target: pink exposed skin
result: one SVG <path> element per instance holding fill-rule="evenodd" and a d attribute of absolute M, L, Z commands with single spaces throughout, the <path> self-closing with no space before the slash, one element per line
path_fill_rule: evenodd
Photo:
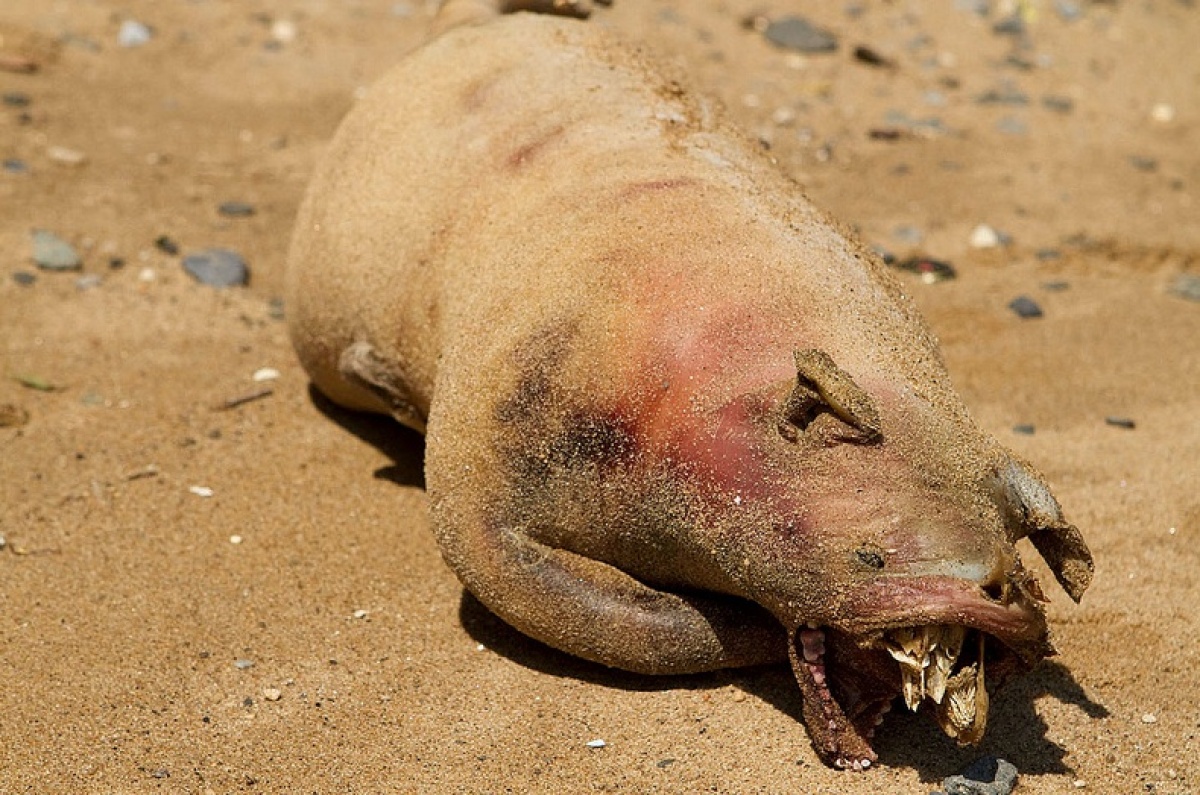
<path fill-rule="evenodd" d="M 802 693 L 805 721 L 817 752 L 828 764 L 860 770 L 876 760 L 869 743 L 878 718 L 902 689 L 901 674 L 884 648 L 889 632 L 965 626 L 994 681 L 1051 653 L 1036 585 L 1021 567 L 1013 543 L 1026 535 L 1076 600 L 1091 580 L 1091 555 L 1039 476 L 975 427 L 951 386 L 932 337 L 894 279 L 705 102 L 594 26 L 527 16 L 508 17 L 476 27 L 459 24 L 495 2 L 448 4 L 444 31 L 380 82 L 347 118 L 301 209 L 289 262 L 288 317 L 297 353 L 318 388 L 344 407 L 383 412 L 425 435 L 430 522 L 449 567 L 481 602 L 518 630 L 566 652 L 613 667 L 652 675 L 694 672 L 791 660 Z"/>

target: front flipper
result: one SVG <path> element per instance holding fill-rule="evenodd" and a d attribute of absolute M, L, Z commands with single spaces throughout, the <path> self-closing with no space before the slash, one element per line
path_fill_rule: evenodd
<path fill-rule="evenodd" d="M 644 674 L 682 674 L 787 660 L 784 631 L 774 618 L 754 604 L 730 597 L 671 593 L 653 589 L 611 565 L 539 543 L 487 516 L 469 527 L 445 519 L 435 507 L 433 519 L 445 557 L 462 582 L 483 604 L 516 629 L 562 651 L 616 668 Z"/>
<path fill-rule="evenodd" d="M 1026 464 L 1011 457 L 1001 474 L 1001 481 L 1007 491 L 1008 503 L 1013 510 L 1016 528 L 1013 540 L 1027 536 L 1046 562 L 1065 591 L 1075 602 L 1079 601 L 1091 582 L 1094 571 L 1094 562 L 1090 551 L 1079 530 L 1064 520 L 1061 508 L 1042 478 Z"/>
<path fill-rule="evenodd" d="M 422 434 L 426 432 L 426 420 L 413 392 L 399 373 L 394 363 L 378 355 L 373 347 L 367 342 L 356 342 L 345 349 L 339 358 L 338 366 L 340 375 L 350 384 L 371 394 L 385 405 L 392 416 L 400 423 Z"/>

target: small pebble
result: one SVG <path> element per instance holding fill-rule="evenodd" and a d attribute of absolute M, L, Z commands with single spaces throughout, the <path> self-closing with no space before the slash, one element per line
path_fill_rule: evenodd
<path fill-rule="evenodd" d="M 236 252 L 227 249 L 215 248 L 189 254 L 182 261 L 183 268 L 200 283 L 219 288 L 245 285 L 248 281 L 249 275 L 248 267 L 242 257 Z"/>
<path fill-rule="evenodd" d="M 1007 306 L 1020 317 L 1027 319 L 1042 317 L 1044 313 L 1038 304 L 1032 299 L 1026 296 L 1019 296 L 1011 301 Z"/>
<path fill-rule="evenodd" d="M 1060 113 L 1070 113 L 1074 108 L 1074 100 L 1069 97 L 1058 95 L 1044 95 L 1041 101 L 1043 107 L 1049 110 Z"/>
<path fill-rule="evenodd" d="M 979 224 L 972 230 L 969 240 L 969 245 L 974 248 L 981 249 L 998 247 L 1007 242 L 1006 236 L 996 230 L 987 224 Z"/>
<path fill-rule="evenodd" d="M 1025 33 L 1026 29 L 1026 25 L 1024 20 L 1018 13 L 1000 20 L 993 24 L 992 29 L 993 33 L 1000 35 L 1019 36 Z"/>
<path fill-rule="evenodd" d="M 127 48 L 133 48 L 145 45 L 153 38 L 153 32 L 147 25 L 135 20 L 125 20 L 121 25 L 118 32 L 118 42 L 120 46 Z"/>
<path fill-rule="evenodd" d="M 586 746 L 593 749 L 602 748 L 606 747 L 607 743 L 602 739 L 595 739 L 587 742 Z"/>
<path fill-rule="evenodd" d="M 1027 106 L 1030 100 L 1028 94 L 1014 90 L 997 90 L 993 89 L 975 97 L 976 104 L 985 105 L 1000 105 L 1018 107 Z"/>
<path fill-rule="evenodd" d="M 353 612 L 353 617 L 357 619 L 363 619 L 367 617 L 368 611 L 364 609 L 358 609 Z"/>
<path fill-rule="evenodd" d="M 1127 429 L 1134 429 L 1136 425 L 1135 421 L 1131 418 L 1120 416 L 1108 416 L 1104 419 L 1107 425 Z"/>
<path fill-rule="evenodd" d="M 1052 292 L 1062 292 L 1069 289 L 1069 283 L 1065 281 L 1054 281 L 1041 284 L 1042 289 Z"/>
<path fill-rule="evenodd" d="M 1035 257 L 1040 261 L 1056 260 L 1061 258 L 1062 254 L 1060 250 L 1053 248 L 1040 248 L 1035 253 Z"/>
<path fill-rule="evenodd" d="M 6 173 L 17 174 L 23 174 L 28 173 L 29 169 L 28 165 L 23 160 L 11 158 L 3 160 L 3 169 Z"/>
<path fill-rule="evenodd" d="M 943 780 L 943 787 L 947 795 L 1009 795 L 1016 787 L 1018 776 L 1018 770 L 1012 763 L 994 756 L 984 756 L 974 762 L 964 770 L 962 774 L 951 776 Z"/>
<path fill-rule="evenodd" d="M 85 291 L 97 287 L 102 283 L 102 277 L 96 274 L 87 274 L 76 280 L 76 286 L 78 290 Z"/>
<path fill-rule="evenodd" d="M 267 701 L 276 702 L 280 700 L 282 696 L 282 691 L 277 688 L 265 688 L 263 691 L 263 696 Z"/>
<path fill-rule="evenodd" d="M 1065 21 L 1070 22 L 1077 20 L 1083 14 L 1080 4 L 1072 0 L 1055 0 L 1054 5 L 1055 10 L 1060 17 Z"/>
<path fill-rule="evenodd" d="M 154 243 L 155 247 L 164 253 L 173 256 L 178 254 L 180 250 L 178 243 L 170 237 L 166 235 L 161 235 L 155 239 Z"/>
<path fill-rule="evenodd" d="M 249 659 L 237 659 L 233 665 L 239 670 L 246 670 L 254 666 L 254 662 Z"/>
<path fill-rule="evenodd" d="M 58 163 L 69 166 L 78 166 L 84 164 L 87 159 L 86 154 L 80 151 L 66 147 L 54 145 L 47 148 L 46 153 L 47 157 L 51 160 Z"/>
<path fill-rule="evenodd" d="M 284 19 L 274 20 L 271 26 L 270 33 L 273 40 L 281 44 L 291 43 L 297 38 L 298 32 L 297 26 L 293 21 Z"/>
<path fill-rule="evenodd" d="M 189 492 L 197 496 L 204 498 L 209 498 L 214 496 L 214 492 L 211 488 L 203 486 L 194 485 L 189 487 Z"/>
<path fill-rule="evenodd" d="M 240 545 L 244 540 L 242 536 L 234 534 L 230 536 L 229 540 L 232 545 Z"/>
<path fill-rule="evenodd" d="M 227 201 L 219 205 L 218 211 L 222 216 L 231 217 L 246 217 L 254 215 L 256 211 L 254 205 L 245 202 L 235 201 Z"/>
<path fill-rule="evenodd" d="M 817 27 L 802 17 L 791 16 L 768 23 L 763 35 L 772 43 L 781 48 L 804 53 L 824 53 L 836 51 L 838 45 L 836 37 L 828 31 Z"/>
<path fill-rule="evenodd" d="M 1029 129 L 1028 124 L 1022 119 L 1012 116 L 1006 116 L 996 122 L 995 128 L 999 132 L 1010 135 L 1024 135 L 1028 133 Z"/>
<path fill-rule="evenodd" d="M 1174 120 L 1175 116 L 1175 110 L 1173 106 L 1165 103 L 1159 103 L 1154 105 L 1151 111 L 1151 118 L 1155 121 L 1161 123 L 1168 123 Z"/>
<path fill-rule="evenodd" d="M 5 106 L 17 108 L 26 108 L 33 102 L 29 95 L 22 92 L 7 92 L 3 94 L 2 101 Z"/>
<path fill-rule="evenodd" d="M 894 264 L 897 269 L 917 274 L 923 283 L 930 284 L 950 280 L 956 278 L 956 271 L 950 263 L 926 257 L 913 257 Z"/>
<path fill-rule="evenodd" d="M 13 281 L 19 285 L 24 286 L 29 286 L 35 283 L 38 280 L 36 274 L 24 271 L 17 271 L 12 274 Z"/>
<path fill-rule="evenodd" d="M 277 369 L 266 367 L 256 370 L 252 376 L 252 380 L 256 382 L 263 382 L 275 380 L 280 377 L 280 373 Z"/>
<path fill-rule="evenodd" d="M 853 51 L 853 55 L 856 60 L 870 66 L 886 68 L 891 68 L 895 66 L 895 62 L 884 56 L 873 49 L 867 46 L 860 45 L 855 47 Z"/>
<path fill-rule="evenodd" d="M 923 234 L 921 230 L 915 226 L 911 225 L 902 225 L 893 229 L 892 236 L 897 240 L 903 243 L 914 245 L 919 244 L 923 238 Z"/>
<path fill-rule="evenodd" d="M 33 242 L 33 258 L 36 265 L 40 268 L 54 271 L 77 270 L 81 267 L 82 262 L 76 250 L 68 243 L 60 237 L 50 232 L 42 230 L 34 230 L 32 234 Z"/>
<path fill-rule="evenodd" d="M 1142 723 L 1147 724 L 1153 724 L 1157 722 L 1157 716 L 1151 713 L 1147 713 L 1142 715 L 1141 719 Z"/>
<path fill-rule="evenodd" d="M 1168 286 L 1168 292 L 1178 297 L 1188 300 L 1200 302 L 1200 274 L 1182 273 L 1176 276 Z"/>
<path fill-rule="evenodd" d="M 1031 424 L 1019 424 L 1012 427 L 1012 429 L 1015 434 L 1031 436 L 1035 434 L 1035 426 Z"/>
<path fill-rule="evenodd" d="M 1155 172 L 1158 168 L 1158 161 L 1153 158 L 1135 155 L 1128 157 L 1128 161 L 1132 167 L 1140 171 L 1148 173 Z"/>

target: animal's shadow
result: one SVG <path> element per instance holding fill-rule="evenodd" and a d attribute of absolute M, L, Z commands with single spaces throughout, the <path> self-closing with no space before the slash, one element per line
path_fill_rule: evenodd
<path fill-rule="evenodd" d="M 1061 774 L 1073 772 L 1063 761 L 1067 750 L 1045 737 L 1048 728 L 1034 709 L 1034 700 L 1047 695 L 1077 707 L 1093 718 L 1108 717 L 1109 711 L 1085 692 L 1064 665 L 1046 661 L 1029 673 L 1007 682 L 992 699 L 988 730 L 980 746 L 960 748 L 940 730 L 928 712 L 911 715 L 898 700 L 878 731 L 874 743 L 882 765 L 913 768 L 924 782 L 936 782 L 965 768 L 978 757 L 988 754 L 1006 759 L 1026 774 Z M 802 726 L 800 691 L 787 664 L 680 676 L 649 676 L 629 673 L 579 659 L 528 638 L 499 619 L 468 592 L 463 592 L 459 613 L 462 626 L 475 641 L 521 665 L 553 676 L 568 677 L 605 687 L 644 692 L 684 688 L 713 689 L 733 685 L 793 718 L 797 723 L 797 743 L 809 743 Z"/>
<path fill-rule="evenodd" d="M 1011 761 L 1024 774 L 1062 774 L 1071 772 L 1064 762 L 1066 750 L 1046 737 L 1047 727 L 1034 709 L 1034 701 L 1046 695 L 1081 709 L 1092 718 L 1107 717 L 1108 710 L 1089 696 L 1063 665 L 1048 661 L 1007 683 L 992 699 L 988 731 L 979 747 L 959 748 L 943 734 L 928 714 L 909 714 L 899 702 L 880 727 L 874 743 L 882 765 L 914 768 L 924 782 L 935 782 L 960 771 L 980 755 L 991 754 Z M 681 688 L 712 689 L 733 685 L 793 718 L 797 723 L 796 743 L 809 742 L 801 724 L 801 696 L 788 665 L 780 665 L 683 676 L 647 676 L 620 671 L 570 656 L 523 635 L 500 620 L 468 592 L 463 592 L 459 612 L 462 626 L 473 640 L 525 667 L 553 676 L 573 678 L 603 687 L 646 692 Z M 312 402 L 325 416 L 386 455 L 394 464 L 377 469 L 373 475 L 405 487 L 424 488 L 424 438 L 387 417 L 347 411 L 310 388 Z"/>
<path fill-rule="evenodd" d="M 388 416 L 348 410 L 338 405 L 325 396 L 310 384 L 309 394 L 314 406 L 326 417 L 361 440 L 371 445 L 388 457 L 394 463 L 377 469 L 373 474 L 375 478 L 390 481 L 404 487 L 425 488 L 424 469 L 424 459 L 425 441 L 422 435 L 400 424 Z"/>

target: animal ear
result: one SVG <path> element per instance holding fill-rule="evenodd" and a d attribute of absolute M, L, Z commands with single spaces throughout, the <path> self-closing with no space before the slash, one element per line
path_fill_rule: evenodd
<path fill-rule="evenodd" d="M 1046 562 L 1065 592 L 1078 603 L 1091 582 L 1094 572 L 1094 561 L 1089 549 L 1079 530 L 1064 520 L 1059 504 L 1042 478 L 1029 466 L 1010 457 L 1000 477 L 1015 521 L 1014 541 L 1027 536 Z"/>
<path fill-rule="evenodd" d="M 831 435 L 833 441 L 844 441 L 859 444 L 872 444 L 882 440 L 882 431 L 877 409 L 871 396 L 856 384 L 851 376 L 836 365 L 828 354 L 818 349 L 807 349 L 794 352 L 797 375 L 796 385 L 781 406 L 780 431 L 786 438 L 797 440 L 823 413 L 832 415 L 845 424 Z"/>

